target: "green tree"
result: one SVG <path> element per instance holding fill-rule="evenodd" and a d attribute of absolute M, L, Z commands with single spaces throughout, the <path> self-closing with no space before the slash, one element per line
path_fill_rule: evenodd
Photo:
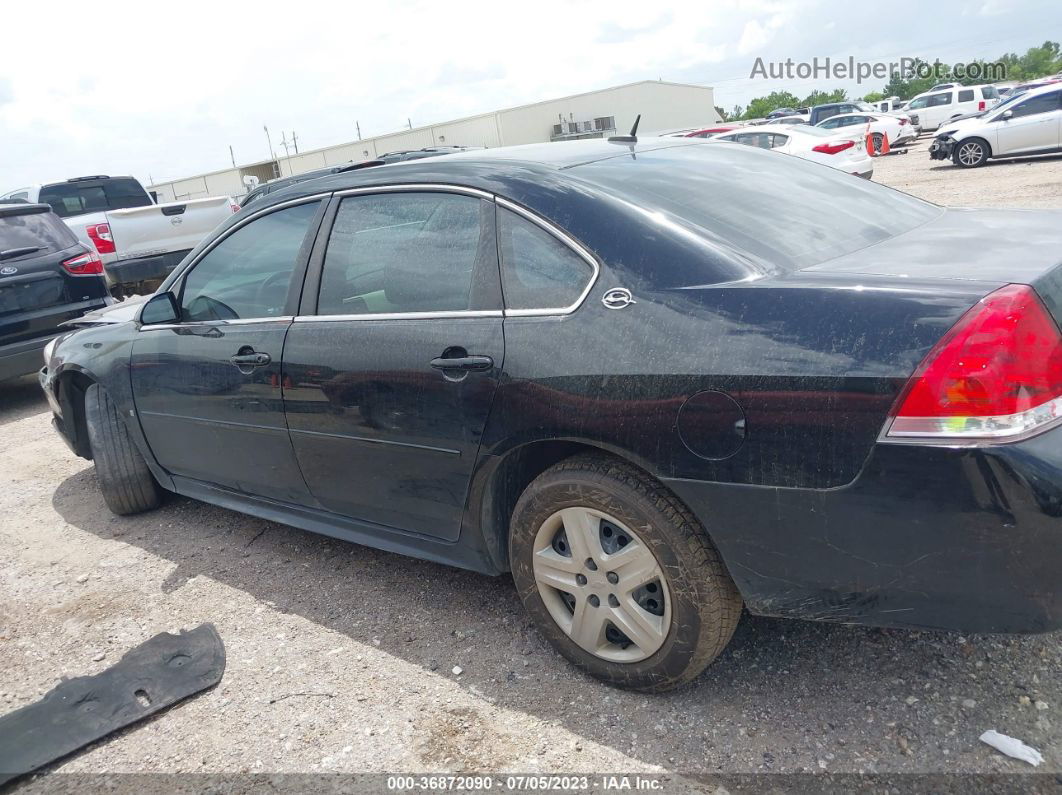
<path fill-rule="evenodd" d="M 746 119 L 761 118 L 776 109 L 784 107 L 795 108 L 800 104 L 796 96 L 786 91 L 775 91 L 767 96 L 754 99 L 750 102 L 742 117 Z"/>
<path fill-rule="evenodd" d="M 829 92 L 818 90 L 813 91 L 799 103 L 800 107 L 811 107 L 816 105 L 848 101 L 847 92 L 843 89 L 836 89 Z"/>
<path fill-rule="evenodd" d="M 718 106 L 714 106 L 715 111 L 722 121 L 727 121 L 727 113 L 722 107 Z"/>
<path fill-rule="evenodd" d="M 885 94 L 879 91 L 875 91 L 864 95 L 863 100 L 865 102 L 871 103 L 878 102 L 885 99 Z"/>

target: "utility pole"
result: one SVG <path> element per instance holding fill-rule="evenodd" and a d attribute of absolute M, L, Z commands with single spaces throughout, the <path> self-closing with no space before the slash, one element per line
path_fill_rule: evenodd
<path fill-rule="evenodd" d="M 286 133 L 282 133 L 282 139 L 280 143 L 284 148 L 285 156 L 290 158 L 289 145 L 286 139 Z"/>
<path fill-rule="evenodd" d="M 407 116 L 407 124 L 410 130 L 412 129 L 412 126 L 411 121 Z"/>
<path fill-rule="evenodd" d="M 280 177 L 279 171 L 279 167 L 276 163 L 276 156 L 272 146 L 270 133 L 267 126 L 262 125 L 266 135 L 269 148 L 270 157 L 273 162 L 273 170 L 276 177 Z"/>
<path fill-rule="evenodd" d="M 355 123 L 357 132 L 357 136 L 359 141 L 362 140 L 362 135 L 360 129 L 360 124 L 356 119 Z"/>
<path fill-rule="evenodd" d="M 234 168 L 236 167 L 236 165 L 233 148 L 232 145 L 229 145 L 230 155 L 231 160 Z"/>
<path fill-rule="evenodd" d="M 297 142 L 297 136 L 295 131 L 293 130 L 292 134 L 293 140 L 293 144 L 296 155 L 297 154 L 299 153 Z"/>

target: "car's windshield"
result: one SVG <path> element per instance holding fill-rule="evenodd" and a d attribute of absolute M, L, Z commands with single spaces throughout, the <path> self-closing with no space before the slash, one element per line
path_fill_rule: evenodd
<path fill-rule="evenodd" d="M 916 198 L 794 156 L 743 146 L 707 142 L 637 152 L 637 159 L 614 158 L 573 167 L 573 173 L 598 184 L 671 229 L 690 228 L 748 254 L 755 260 L 788 269 L 796 269 L 847 254 L 906 232 L 940 215 L 940 208 Z M 813 127 L 802 132 L 827 137 L 836 134 Z"/>

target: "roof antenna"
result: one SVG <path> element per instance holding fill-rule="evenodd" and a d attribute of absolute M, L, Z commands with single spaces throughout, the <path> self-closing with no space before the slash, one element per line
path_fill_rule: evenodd
<path fill-rule="evenodd" d="M 638 114 L 629 134 L 624 136 L 614 136 L 607 138 L 608 142 L 625 143 L 637 143 L 637 131 L 640 121 L 641 116 Z"/>

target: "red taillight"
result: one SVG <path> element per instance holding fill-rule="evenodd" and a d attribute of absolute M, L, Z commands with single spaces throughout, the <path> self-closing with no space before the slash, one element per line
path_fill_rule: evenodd
<path fill-rule="evenodd" d="M 899 398 L 887 436 L 936 439 L 1003 439 L 1028 434 L 1062 417 L 1062 333 L 1030 286 L 1011 284 L 988 295 L 964 315 L 950 332 L 930 351 Z"/>
<path fill-rule="evenodd" d="M 103 223 L 102 224 L 88 225 L 86 228 L 87 234 L 97 250 L 101 254 L 106 254 L 115 253 L 116 249 L 111 233 L 109 224 Z"/>
<path fill-rule="evenodd" d="M 898 119 L 900 126 L 902 126 L 908 124 L 908 119 L 906 118 L 900 118 Z"/>
<path fill-rule="evenodd" d="M 986 102 L 982 100 L 982 101 L 979 102 L 978 109 L 980 111 L 984 111 L 986 108 Z"/>
<path fill-rule="evenodd" d="M 92 252 L 91 251 L 63 261 L 62 266 L 70 273 L 74 275 L 97 275 L 105 273 L 102 261 L 96 253 Z"/>
<path fill-rule="evenodd" d="M 813 151 L 833 155 L 846 150 L 855 146 L 855 141 L 841 141 L 822 144 L 813 147 Z"/>

